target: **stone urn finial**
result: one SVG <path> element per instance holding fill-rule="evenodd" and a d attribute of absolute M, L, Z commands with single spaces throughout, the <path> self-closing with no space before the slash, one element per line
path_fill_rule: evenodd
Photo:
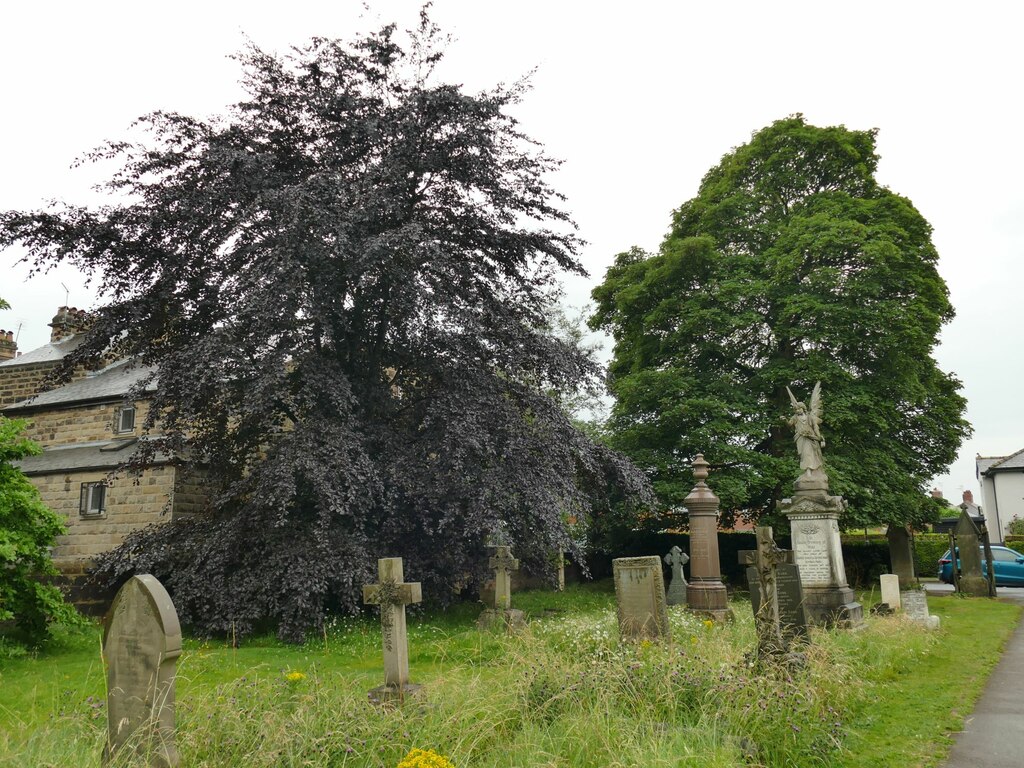
<path fill-rule="evenodd" d="M 704 458 L 702 453 L 698 453 L 693 461 L 693 465 L 694 476 L 700 485 L 704 485 L 709 473 L 708 469 L 710 465 Z"/>

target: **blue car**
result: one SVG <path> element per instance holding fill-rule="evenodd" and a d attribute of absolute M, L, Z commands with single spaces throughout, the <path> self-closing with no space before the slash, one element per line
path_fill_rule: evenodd
<path fill-rule="evenodd" d="M 1016 587 L 1024 587 L 1024 555 L 1016 551 L 1003 546 L 991 546 L 992 554 L 995 565 L 995 586 Z M 952 564 L 950 551 L 948 549 L 938 562 L 938 579 L 945 583 L 952 583 Z M 983 575 L 988 576 L 988 569 L 983 547 L 979 547 L 981 555 Z"/>

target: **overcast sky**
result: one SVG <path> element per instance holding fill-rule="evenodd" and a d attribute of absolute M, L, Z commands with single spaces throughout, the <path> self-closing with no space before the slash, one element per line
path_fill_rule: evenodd
<path fill-rule="evenodd" d="M 963 489 L 977 490 L 974 455 L 1004 455 L 1024 448 L 1024 346 L 1017 335 L 1024 326 L 1024 161 L 1021 154 L 1022 14 L 1012 3 L 978 2 L 633 2 L 605 5 L 591 2 L 435 0 L 432 17 L 456 38 L 441 73 L 472 91 L 517 79 L 536 67 L 532 92 L 516 113 L 526 130 L 566 163 L 554 180 L 588 243 L 582 258 L 592 277 L 567 283 L 568 302 L 582 305 L 616 253 L 634 244 L 655 249 L 668 228 L 670 211 L 695 194 L 703 174 L 755 130 L 796 111 L 816 125 L 842 124 L 855 129 L 879 128 L 880 181 L 911 199 L 931 224 L 957 317 L 943 332 L 936 358 L 963 381 L 975 432 L 948 475 L 935 480 L 948 499 L 958 502 Z M 134 117 L 156 109 L 203 115 L 216 113 L 239 98 L 237 63 L 227 57 L 249 37 L 263 48 L 280 52 L 313 36 L 345 37 L 389 21 L 415 26 L 419 2 L 382 2 L 288 2 L 39 2 L 5 6 L 0 27 L 0 210 L 37 208 L 49 199 L 95 203 L 90 186 L 100 178 L 94 169 L 70 169 L 76 157 L 105 140 L 123 137 Z M 17 251 L 0 253 L 0 293 L 13 307 L 0 313 L 0 328 L 20 330 L 19 347 L 24 352 L 48 342 L 47 323 L 68 292 L 70 304 L 85 309 L 96 303 L 82 276 L 67 268 L 28 280 Z"/>

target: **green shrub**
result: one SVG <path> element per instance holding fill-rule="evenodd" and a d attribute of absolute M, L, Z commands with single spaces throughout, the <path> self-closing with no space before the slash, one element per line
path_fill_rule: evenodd
<path fill-rule="evenodd" d="M 945 534 L 934 534 L 916 533 L 914 539 L 915 569 L 918 577 L 934 577 L 937 572 L 937 563 L 939 559 L 949 548 L 949 537 Z"/>
<path fill-rule="evenodd" d="M 12 462 L 40 452 L 38 446 L 20 435 L 26 423 L 0 416 L 0 623 L 13 622 L 15 640 L 29 646 L 37 646 L 49 636 L 51 626 L 56 623 L 72 623 L 78 620 L 78 614 L 65 601 L 59 589 L 43 581 L 46 577 L 57 575 L 48 552 L 56 537 L 65 530 L 61 519 L 43 504 L 38 492 Z"/>
<path fill-rule="evenodd" d="M 1006 541 L 1005 544 L 1007 547 L 1024 555 L 1024 541 Z"/>

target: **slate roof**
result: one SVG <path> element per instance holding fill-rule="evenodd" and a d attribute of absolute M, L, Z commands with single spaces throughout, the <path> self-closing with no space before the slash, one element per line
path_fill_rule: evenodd
<path fill-rule="evenodd" d="M 114 469 L 130 457 L 133 449 L 138 442 L 138 438 L 132 438 L 63 445 L 44 449 L 42 454 L 25 458 L 13 463 L 29 476 L 51 474 L 75 471 L 102 470 Z M 167 462 L 167 456 L 158 453 L 154 458 L 154 464 L 162 464 Z"/>
<path fill-rule="evenodd" d="M 1024 470 L 1024 448 L 1015 453 L 1005 457 L 995 457 L 995 460 L 983 470 L 980 463 L 983 459 L 979 459 L 979 473 L 984 474 L 990 471 L 1017 470 Z"/>
<path fill-rule="evenodd" d="M 87 402 L 99 402 L 119 399 L 135 385 L 152 372 L 153 368 L 146 366 L 131 365 L 129 360 L 122 360 L 98 371 L 90 373 L 81 379 L 21 401 L 7 407 L 6 412 L 38 410 L 45 408 L 58 407 Z M 155 390 L 155 382 L 151 382 L 147 387 L 147 391 Z"/>
<path fill-rule="evenodd" d="M 52 342 L 24 354 L 0 363 L 0 367 L 11 367 L 36 363 L 51 362 L 59 361 L 81 344 L 85 337 L 81 334 L 77 334 L 56 342 Z"/>

